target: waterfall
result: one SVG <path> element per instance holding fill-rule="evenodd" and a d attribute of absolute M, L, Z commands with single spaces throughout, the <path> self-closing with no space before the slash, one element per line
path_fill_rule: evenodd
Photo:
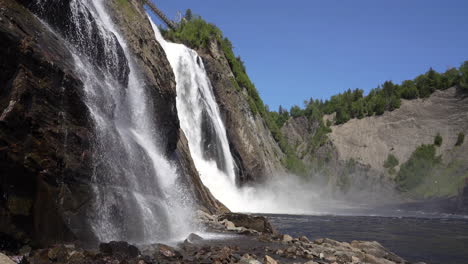
<path fill-rule="evenodd" d="M 295 214 L 314 213 L 311 204 L 317 204 L 317 196 L 318 192 L 315 187 L 305 183 L 302 179 L 294 175 L 272 175 L 267 183 L 260 186 L 247 186 L 239 187 L 236 183 L 235 164 L 230 149 L 225 127 L 213 92 L 212 86 L 205 70 L 203 62 L 197 52 L 181 44 L 167 42 L 162 36 L 157 26 L 152 22 L 156 38 L 163 48 L 172 67 L 176 78 L 177 94 L 177 109 L 181 127 L 188 139 L 190 151 L 203 183 L 207 186 L 214 196 L 228 207 L 231 211 L 244 212 L 267 213 L 291 213 Z"/>
<path fill-rule="evenodd" d="M 95 129 L 93 167 L 94 208 L 89 213 L 88 217 L 94 233 L 100 241 L 122 240 L 138 243 L 150 243 L 156 241 L 167 241 L 184 237 L 193 230 L 190 221 L 193 212 L 187 192 L 182 186 L 176 168 L 161 152 L 158 147 L 158 132 L 146 87 L 122 37 L 116 29 L 106 9 L 104 0 L 70 0 L 70 15 L 68 29 L 63 35 L 74 58 L 77 73 L 83 82 L 86 96 L 85 101 L 91 114 Z M 38 0 L 38 5 L 43 5 L 48 1 Z"/>

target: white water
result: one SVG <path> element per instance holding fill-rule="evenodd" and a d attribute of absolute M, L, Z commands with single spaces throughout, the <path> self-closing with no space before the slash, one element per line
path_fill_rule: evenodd
<path fill-rule="evenodd" d="M 95 125 L 94 179 L 95 205 L 89 216 L 94 233 L 100 241 L 123 240 L 138 243 L 147 243 L 182 239 L 195 229 L 191 221 L 193 210 L 188 191 L 182 187 L 179 176 L 174 165 L 162 154 L 158 147 L 158 131 L 154 124 L 153 112 L 145 84 L 141 79 L 128 50 L 125 42 L 116 29 L 105 7 L 104 0 L 71 0 L 72 22 L 76 26 L 75 39 L 70 41 L 69 49 L 73 54 L 77 73 L 84 84 L 87 105 Z M 92 53 L 99 51 L 105 60 L 93 62 Z M 96 33 L 102 46 L 97 46 L 94 38 Z"/>
<path fill-rule="evenodd" d="M 235 180 L 235 166 L 230 150 L 225 128 L 213 92 L 212 86 L 205 70 L 202 60 L 195 51 L 181 44 L 167 42 L 162 36 L 156 25 L 152 23 L 156 38 L 164 49 L 175 74 L 177 86 L 177 108 L 181 126 L 188 139 L 191 154 L 203 182 L 217 199 L 227 206 L 230 210 L 240 212 L 273 213 L 308 214 L 327 213 L 330 204 L 318 199 L 320 191 L 318 188 L 294 175 L 272 175 L 268 182 L 261 186 L 255 186 L 237 187 Z M 206 156 L 207 149 L 202 142 L 208 141 L 210 146 L 219 144 L 222 151 L 216 156 Z M 203 112 L 207 113 L 208 121 L 214 126 L 215 135 L 210 134 L 208 138 L 204 131 L 203 122 L 207 122 L 203 117 Z M 224 169 L 219 168 L 220 161 L 225 161 Z M 333 202 L 336 208 L 337 203 Z"/>

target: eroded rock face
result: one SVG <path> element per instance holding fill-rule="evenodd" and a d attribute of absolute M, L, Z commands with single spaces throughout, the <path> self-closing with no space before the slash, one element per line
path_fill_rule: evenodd
<path fill-rule="evenodd" d="M 415 149 L 422 144 L 433 144 L 435 135 L 439 132 L 443 139 L 443 143 L 438 149 L 438 153 L 447 162 L 457 160 L 467 162 L 468 158 L 468 144 L 454 148 L 458 133 L 468 131 L 468 98 L 457 93 L 457 89 L 454 87 L 443 91 L 436 91 L 428 99 L 403 100 L 400 108 L 391 112 L 387 112 L 380 116 L 368 117 L 361 119 L 352 119 L 344 124 L 332 127 L 333 131 L 330 135 L 330 139 L 336 147 L 341 160 L 347 160 L 352 158 L 377 170 L 382 171 L 385 159 L 391 154 L 397 157 L 401 164 L 408 160 Z"/>
<path fill-rule="evenodd" d="M 89 165 L 91 157 L 89 139 L 92 134 L 88 110 L 82 100 L 83 94 L 83 84 L 73 72 L 73 60 L 59 39 L 25 8 L 14 1 L 2 0 L 0 6 L 0 70 L 0 165 L 1 185 L 0 212 L 1 220 L 0 231 L 7 233 L 19 239 L 32 238 L 41 243 L 76 238 L 65 223 L 68 214 L 78 216 L 82 214 L 83 205 L 90 199 L 88 187 L 86 183 L 91 175 Z M 82 230 L 83 236 L 88 236 L 86 231 Z M 77 225 L 77 230 L 83 228 Z"/>

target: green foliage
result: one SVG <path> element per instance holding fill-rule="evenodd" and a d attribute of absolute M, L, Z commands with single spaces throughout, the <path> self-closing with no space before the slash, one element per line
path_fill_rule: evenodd
<path fill-rule="evenodd" d="M 465 137 L 464 133 L 460 132 L 457 137 L 457 142 L 456 140 L 455 146 L 460 146 L 464 143 L 464 139 Z"/>
<path fill-rule="evenodd" d="M 389 169 L 391 169 L 399 165 L 399 161 L 393 154 L 389 154 L 387 158 L 384 163 L 384 168 Z"/>
<path fill-rule="evenodd" d="M 270 116 L 279 128 L 283 126 L 286 121 L 290 118 L 290 115 L 288 111 L 281 106 L 279 106 L 279 108 L 278 112 L 272 111 L 269 114 Z"/>
<path fill-rule="evenodd" d="M 183 43 L 188 46 L 195 49 L 200 48 L 206 48 L 211 40 L 221 38 L 222 33 L 215 25 L 208 23 L 202 19 L 198 17 L 193 17 L 193 14 L 191 19 L 183 22 L 178 26 L 177 30 L 169 30 L 163 32 L 165 38 L 170 40 Z"/>
<path fill-rule="evenodd" d="M 434 145 L 440 147 L 442 145 L 443 139 L 441 135 L 440 134 L 439 132 L 435 137 L 434 140 Z"/>
<path fill-rule="evenodd" d="M 418 76 L 413 80 L 405 80 L 399 85 L 389 81 L 384 82 L 381 86 L 371 90 L 367 96 L 363 95 L 364 91 L 360 89 L 353 90 L 349 89 L 342 93 L 333 96 L 327 101 L 312 100 L 306 101 L 304 109 L 294 106 L 291 110 L 291 116 L 295 117 L 304 116 L 318 120 L 325 114 L 329 114 L 336 113 L 335 125 L 342 124 L 353 118 L 362 118 L 366 116 L 381 115 L 388 111 L 392 111 L 401 107 L 401 99 L 405 99 L 409 100 L 413 99 L 429 97 L 434 91 L 446 89 L 457 85 L 468 92 L 468 60 L 458 69 L 452 68 L 441 74 L 431 68 L 424 74 Z"/>
<path fill-rule="evenodd" d="M 460 88 L 465 91 L 468 91 L 468 61 L 465 61 L 461 66 L 459 69 L 459 71 L 460 73 L 458 82 L 457 82 Z"/>
<path fill-rule="evenodd" d="M 320 125 L 319 127 L 316 131 L 314 135 L 312 136 L 311 141 L 309 145 L 309 151 L 314 151 L 321 146 L 326 143 L 328 138 L 327 135 L 328 133 L 332 132 L 331 128 L 329 126 L 325 126 L 322 121 L 321 123 L 320 121 Z"/>
<path fill-rule="evenodd" d="M 191 9 L 187 9 L 185 13 L 184 17 L 187 21 L 191 21 L 193 17 L 193 15 Z"/>
<path fill-rule="evenodd" d="M 434 145 L 421 145 L 414 151 L 408 161 L 401 165 L 400 170 L 397 176 L 396 181 L 401 191 L 409 191 L 418 186 L 423 181 L 425 176 L 430 174 L 437 165 L 441 162 L 441 158 L 436 155 L 436 149 Z"/>
<path fill-rule="evenodd" d="M 304 114 L 303 110 L 298 106 L 296 105 L 291 107 L 290 112 L 291 117 L 295 118 L 298 117 L 303 116 Z"/>
<path fill-rule="evenodd" d="M 415 99 L 419 97 L 419 92 L 416 86 L 414 81 L 410 80 L 407 80 L 403 82 L 400 87 L 400 92 L 401 98 L 409 100 Z"/>

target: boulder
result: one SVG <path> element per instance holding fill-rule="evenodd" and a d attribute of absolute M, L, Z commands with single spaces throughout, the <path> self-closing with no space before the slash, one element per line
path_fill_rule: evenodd
<path fill-rule="evenodd" d="M 205 240 L 202 237 L 194 233 L 192 233 L 187 237 L 186 241 L 190 243 L 194 243 L 199 242 Z"/>
<path fill-rule="evenodd" d="M 12 261 L 9 257 L 1 253 L 0 254 L 0 264 L 16 264 L 16 263 Z"/>
<path fill-rule="evenodd" d="M 278 264 L 278 262 L 274 259 L 271 257 L 267 255 L 265 255 L 263 263 L 266 264 Z"/>
<path fill-rule="evenodd" d="M 172 247 L 164 244 L 154 244 L 156 250 L 153 255 L 155 259 L 159 259 L 164 258 L 162 259 L 180 258 L 182 257 L 181 253 Z"/>
<path fill-rule="evenodd" d="M 123 241 L 112 241 L 108 243 L 100 243 L 99 248 L 100 252 L 106 255 L 112 256 L 122 260 L 125 259 L 132 259 L 137 257 L 141 254 L 140 253 L 139 249 L 135 246 Z"/>
<path fill-rule="evenodd" d="M 285 243 L 293 241 L 293 239 L 290 235 L 286 234 L 284 234 L 281 239 L 283 243 L 284 241 Z"/>
<path fill-rule="evenodd" d="M 261 216 L 254 216 L 245 214 L 233 213 L 226 213 L 218 217 L 219 220 L 227 220 L 232 222 L 235 226 L 239 227 L 243 227 L 257 231 L 261 233 L 265 233 L 272 234 L 276 233 L 276 232 L 271 224 L 265 217 Z"/>

